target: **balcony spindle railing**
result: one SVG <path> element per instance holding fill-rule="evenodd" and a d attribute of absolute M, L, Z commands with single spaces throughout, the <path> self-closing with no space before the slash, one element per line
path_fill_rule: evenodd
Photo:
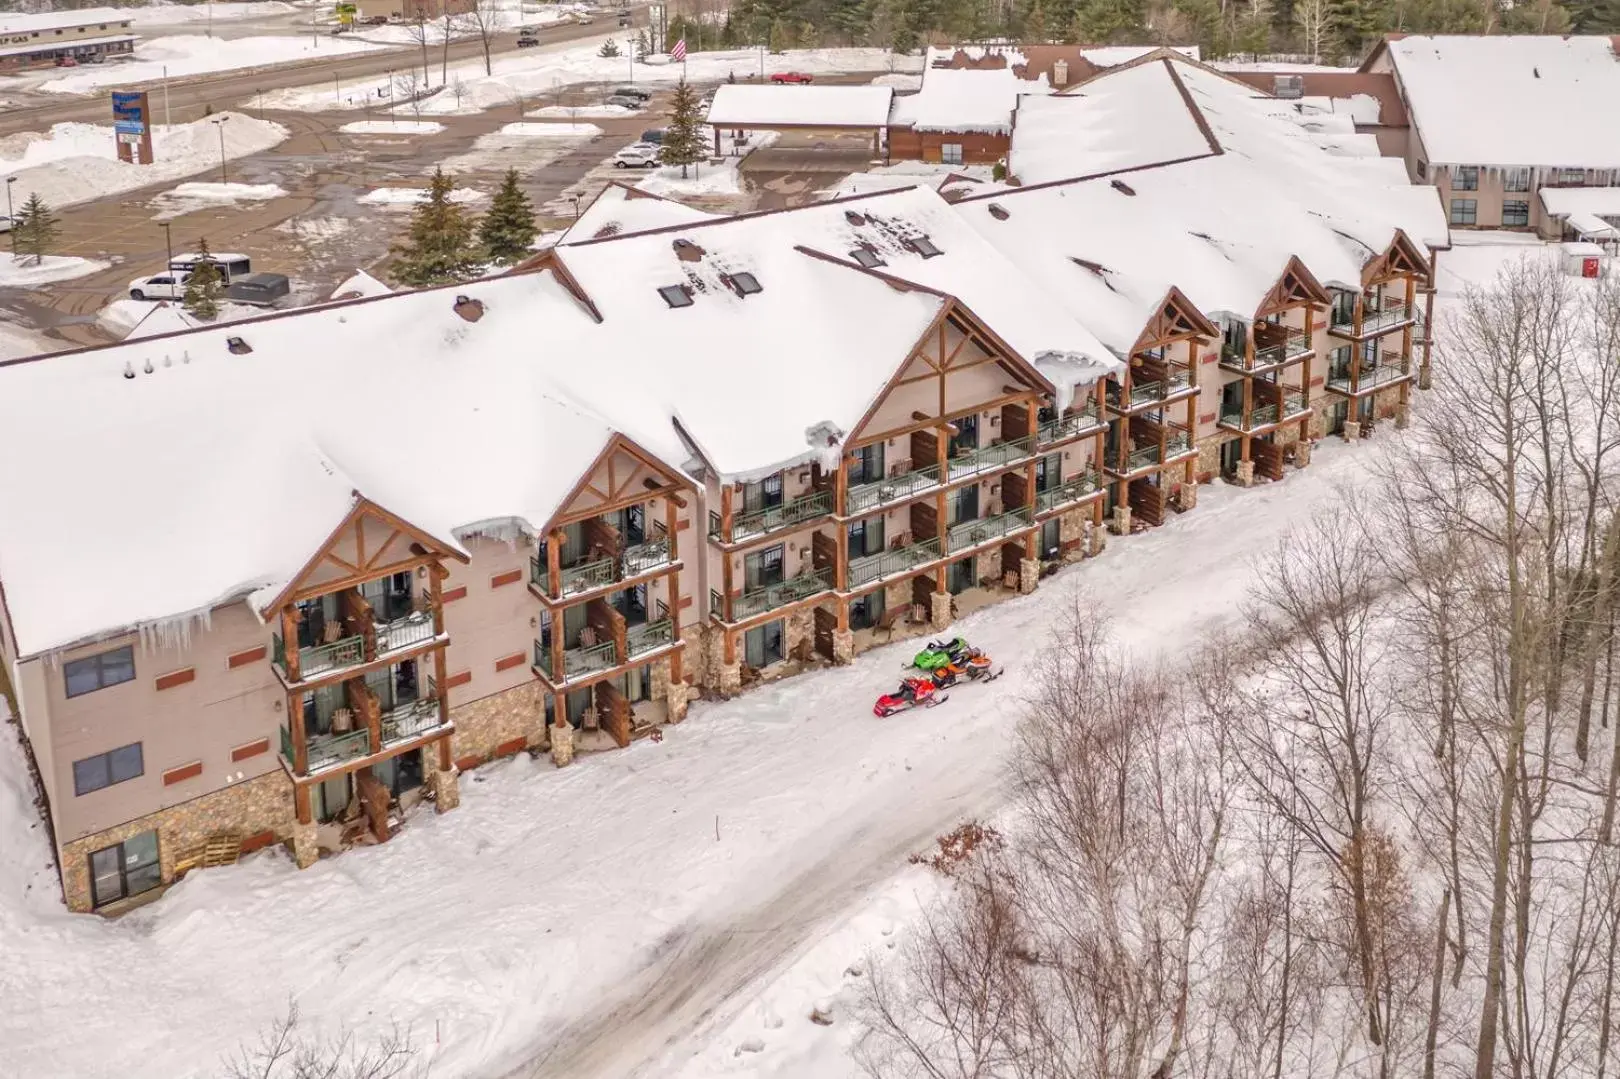
<path fill-rule="evenodd" d="M 772 506 L 733 514 L 730 542 L 736 542 L 799 525 L 829 514 L 832 508 L 832 490 L 821 490 Z M 710 525 L 710 537 L 720 541 L 726 538 L 720 535 L 723 525 L 719 515 L 711 512 Z"/>
<path fill-rule="evenodd" d="M 1094 470 L 1088 469 L 1081 474 L 1057 485 L 1037 492 L 1036 501 L 1037 512 L 1045 512 L 1079 500 L 1097 490 L 1098 478 Z"/>
<path fill-rule="evenodd" d="M 425 612 L 414 612 L 401 618 L 386 622 L 378 622 L 376 628 L 378 654 L 401 650 L 434 638 L 436 634 L 433 617 Z"/>
<path fill-rule="evenodd" d="M 832 572 L 828 567 L 806 572 L 778 583 L 753 589 L 735 597 L 732 606 L 732 621 L 739 621 L 779 608 L 831 589 L 833 585 Z"/>
<path fill-rule="evenodd" d="M 627 649 L 631 658 L 656 650 L 672 643 L 674 638 L 673 621 L 667 617 L 657 621 L 629 628 L 627 632 Z"/>
<path fill-rule="evenodd" d="M 993 516 L 960 522 L 949 529 L 947 539 L 948 550 L 953 553 L 985 543 L 1027 526 L 1032 522 L 1030 512 L 1027 508 L 1021 507 Z"/>
<path fill-rule="evenodd" d="M 410 740 L 441 725 L 441 712 L 436 683 L 430 677 L 426 682 L 426 691 L 415 700 L 403 703 L 382 714 L 380 723 L 382 744 L 386 746 Z"/>
<path fill-rule="evenodd" d="M 563 654 L 565 679 L 571 679 L 595 671 L 611 668 L 619 662 L 615 643 L 611 640 L 592 646 L 564 650 Z"/>
<path fill-rule="evenodd" d="M 858 513 L 909 497 L 914 492 L 938 485 L 940 472 L 936 464 L 883 479 L 850 486 L 846 493 L 846 512 L 850 514 Z"/>
<path fill-rule="evenodd" d="M 367 756 L 370 752 L 369 731 L 363 728 L 355 731 L 332 735 L 306 735 L 306 775 L 352 760 Z M 285 724 L 280 729 L 283 756 L 290 765 L 296 767 L 296 757 L 291 732 Z"/>
<path fill-rule="evenodd" d="M 622 555 L 624 576 L 628 577 L 640 575 L 670 562 L 672 557 L 672 546 L 665 526 L 661 523 L 655 523 L 651 534 L 640 543 L 626 546 Z"/>
<path fill-rule="evenodd" d="M 305 681 L 330 671 L 362 663 L 365 658 L 364 637 L 352 636 L 324 645 L 298 649 L 299 681 Z M 273 634 L 273 663 L 287 677 L 286 646 L 280 634 Z"/>
<path fill-rule="evenodd" d="M 851 589 L 892 575 L 905 572 L 938 560 L 941 556 L 941 546 L 939 538 L 931 538 L 917 543 L 867 556 L 851 559 L 848 566 L 847 581 Z"/>
<path fill-rule="evenodd" d="M 1003 467 L 1027 459 L 1034 451 L 1035 438 L 1027 437 L 998 443 L 981 448 L 969 450 L 949 460 L 947 465 L 949 478 L 953 480 Z"/>

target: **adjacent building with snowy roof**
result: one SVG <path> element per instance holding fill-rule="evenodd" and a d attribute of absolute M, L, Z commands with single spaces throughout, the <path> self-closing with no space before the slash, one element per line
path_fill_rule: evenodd
<path fill-rule="evenodd" d="M 958 53 L 967 61 L 968 53 L 930 50 L 918 92 L 896 96 L 890 113 L 888 134 L 889 154 L 892 159 L 936 162 L 950 165 L 995 163 L 1005 158 L 1015 109 L 1021 95 L 1051 93 L 1046 76 L 1023 77 L 1025 55 L 1013 50 L 992 51 L 974 63 L 953 64 Z"/>
<path fill-rule="evenodd" d="M 63 59 L 86 61 L 132 52 L 138 37 L 132 31 L 132 21 L 126 11 L 114 8 L 84 8 L 75 10 L 34 13 L 0 13 L 0 72 L 50 66 Z"/>
<path fill-rule="evenodd" d="M 1609 187 L 1620 184 L 1620 125 L 1609 122 L 1606 110 L 1620 97 L 1620 39 L 1606 36 L 1464 35 L 1391 35 L 1374 49 L 1360 70 L 1392 75 L 1412 121 L 1405 162 L 1413 182 L 1433 184 L 1439 189 L 1453 227 L 1535 229 L 1550 237 L 1579 232 L 1546 210 L 1538 193 L 1547 188 Z"/>
<path fill-rule="evenodd" d="M 743 132 L 761 130 L 784 132 L 804 131 L 826 133 L 845 132 L 871 135 L 873 152 L 880 150 L 882 133 L 888 121 L 893 93 L 892 87 L 868 85 L 762 85 L 730 84 L 718 86 L 705 120 L 714 129 L 715 155 L 719 154 L 722 131 Z"/>

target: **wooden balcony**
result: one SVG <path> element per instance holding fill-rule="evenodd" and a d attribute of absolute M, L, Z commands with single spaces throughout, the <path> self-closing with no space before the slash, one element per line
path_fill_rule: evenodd
<path fill-rule="evenodd" d="M 777 505 L 733 514 L 730 531 L 727 535 L 721 514 L 711 511 L 709 517 L 709 538 L 717 542 L 726 543 L 741 542 L 771 533 L 798 526 L 830 514 L 833 507 L 833 493 L 830 489 L 815 491 Z"/>
<path fill-rule="evenodd" d="M 718 590 L 711 590 L 710 601 L 711 614 L 728 623 L 742 622 L 759 615 L 783 608 L 832 589 L 833 575 L 831 568 L 817 568 L 777 583 L 760 587 L 731 596 L 723 596 Z"/>
<path fill-rule="evenodd" d="M 917 543 L 898 547 L 871 555 L 850 559 L 846 577 L 848 588 L 853 589 L 886 578 L 911 572 L 921 567 L 940 560 L 942 556 L 940 538 L 930 538 Z"/>
<path fill-rule="evenodd" d="M 1031 526 L 1033 522 L 1029 508 L 1020 507 L 993 516 L 963 521 L 950 527 L 947 534 L 947 551 L 953 555 L 972 549 Z"/>
<path fill-rule="evenodd" d="M 1412 377 L 1410 358 L 1404 355 L 1380 354 L 1374 364 L 1354 357 L 1349 364 L 1337 365 L 1329 372 L 1325 386 L 1329 391 L 1353 397 L 1371 393 L 1399 383 Z"/>
<path fill-rule="evenodd" d="M 654 523 L 642 543 L 620 544 L 616 530 L 611 530 L 609 553 L 591 560 L 559 567 L 556 582 L 551 581 L 545 557 L 539 553 L 529 558 L 531 591 L 554 602 L 585 594 L 664 569 L 674 564 L 674 547 L 663 524 Z"/>
<path fill-rule="evenodd" d="M 1105 470 L 1116 477 L 1132 477 L 1149 472 L 1186 456 L 1193 452 L 1190 435 L 1185 428 L 1171 424 L 1169 429 L 1161 439 L 1148 440 L 1138 436 L 1137 442 L 1147 442 L 1132 450 L 1121 463 L 1116 452 L 1107 453 L 1105 461 Z"/>
<path fill-rule="evenodd" d="M 1376 307 L 1371 302 L 1364 304 L 1359 329 L 1356 323 L 1353 312 L 1335 307 L 1330 316 L 1329 332 L 1335 336 L 1353 339 L 1363 339 L 1381 335 L 1403 327 L 1415 321 L 1418 316 L 1417 308 L 1402 301 L 1394 301 Z"/>
<path fill-rule="evenodd" d="M 947 482 L 953 482 L 960 479 L 1001 469 L 1026 461 L 1034 454 L 1035 438 L 1027 437 L 992 444 L 984 447 L 968 450 L 947 461 Z"/>
<path fill-rule="evenodd" d="M 398 703 L 387 711 L 382 711 L 375 695 L 361 678 L 345 682 L 345 723 L 353 725 L 353 729 L 305 736 L 305 770 L 298 772 L 295 736 L 287 724 L 280 727 L 282 755 L 294 775 L 309 776 L 422 739 L 450 726 L 445 722 L 441 695 L 436 682 L 431 677 L 424 680 L 425 691 L 412 701 Z"/>
<path fill-rule="evenodd" d="M 1177 365 L 1164 378 L 1144 381 L 1133 380 L 1128 395 L 1117 383 L 1111 382 L 1106 386 L 1106 397 L 1109 408 L 1117 414 L 1125 414 L 1144 409 L 1161 406 L 1170 402 L 1184 399 L 1197 391 L 1184 367 Z"/>
<path fill-rule="evenodd" d="M 1254 328 L 1255 341 L 1252 357 L 1247 350 L 1223 344 L 1219 365 L 1229 370 L 1250 373 L 1274 368 L 1298 361 L 1315 352 L 1311 337 L 1303 330 L 1259 322 Z"/>
<path fill-rule="evenodd" d="M 1088 468 L 1077 476 L 1036 493 L 1036 513 L 1044 513 L 1079 502 L 1098 491 L 1099 487 L 1099 475 L 1094 469 Z"/>
<path fill-rule="evenodd" d="M 1063 416 L 1041 423 L 1037 428 L 1036 443 L 1042 449 L 1102 430 L 1105 425 L 1099 414 L 1097 403 L 1094 398 L 1088 400 L 1083 408 L 1071 411 Z"/>
<path fill-rule="evenodd" d="M 851 486 L 847 489 L 845 503 L 847 514 L 853 515 L 901 501 L 918 492 L 938 486 L 941 472 L 936 464 L 927 467 L 898 474 L 884 479 Z"/>

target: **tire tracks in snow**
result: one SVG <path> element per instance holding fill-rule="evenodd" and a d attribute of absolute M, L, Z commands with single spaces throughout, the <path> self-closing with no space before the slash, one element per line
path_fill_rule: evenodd
<path fill-rule="evenodd" d="M 1000 801 L 1000 783 L 971 770 L 961 774 L 944 795 L 911 801 L 889 800 L 894 815 L 880 815 L 881 827 L 864 827 L 842 838 L 823 858 L 760 901 L 718 923 L 689 923 L 666 937 L 651 960 L 610 999 L 595 1007 L 590 1017 L 570 1025 L 525 1064 L 505 1074 L 505 1079 L 646 1079 L 665 1054 L 712 1019 L 722 1007 L 756 981 L 773 972 L 816 939 L 819 928 L 845 917 L 852 900 L 891 879 L 910 854 L 922 849 L 945 828 Z"/>

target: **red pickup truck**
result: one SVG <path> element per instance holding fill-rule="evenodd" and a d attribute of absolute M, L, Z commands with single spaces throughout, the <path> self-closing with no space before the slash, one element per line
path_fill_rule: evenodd
<path fill-rule="evenodd" d="M 770 76 L 770 82 L 781 84 L 808 84 L 813 81 L 811 76 L 807 74 L 791 72 L 780 72 Z"/>

